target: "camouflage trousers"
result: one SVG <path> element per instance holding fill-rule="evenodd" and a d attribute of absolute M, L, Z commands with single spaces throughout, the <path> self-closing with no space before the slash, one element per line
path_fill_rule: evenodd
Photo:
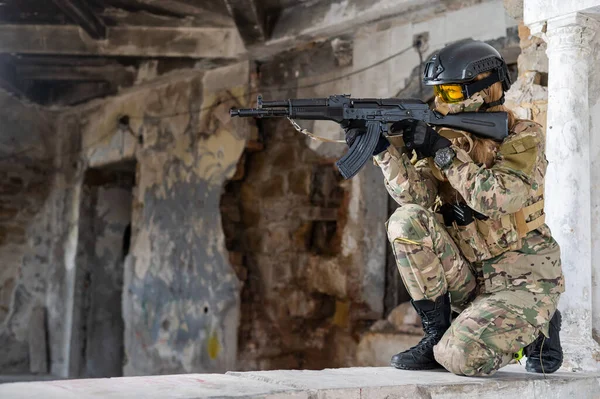
<path fill-rule="evenodd" d="M 482 268 L 468 262 L 461 254 L 458 248 L 444 227 L 435 218 L 431 212 L 418 205 L 407 204 L 399 208 L 387 222 L 388 237 L 392 246 L 400 274 L 407 289 L 413 300 L 427 299 L 433 300 L 449 291 L 452 308 L 460 312 L 434 350 L 435 359 L 449 371 L 459 375 L 475 376 L 490 375 L 511 361 L 514 353 L 534 341 L 541 331 L 547 333 L 548 323 L 556 309 L 559 294 L 537 294 L 524 290 L 506 289 L 486 292 L 482 281 Z"/>

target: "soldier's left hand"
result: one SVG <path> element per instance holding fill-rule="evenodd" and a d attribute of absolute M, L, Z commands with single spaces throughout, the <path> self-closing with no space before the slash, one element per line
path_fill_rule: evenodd
<path fill-rule="evenodd" d="M 348 146 L 348 147 L 352 147 L 355 141 L 358 136 L 366 133 L 367 131 L 366 125 L 364 121 L 352 121 L 350 124 L 344 127 L 345 133 L 345 140 Z M 372 155 L 374 156 L 379 154 L 383 152 L 389 145 L 388 140 L 382 135 L 380 135 L 377 145 L 374 150 Z"/>
<path fill-rule="evenodd" d="M 413 121 L 410 125 L 403 129 L 403 138 L 407 149 L 412 150 L 414 149 L 420 157 L 434 157 L 437 150 L 450 146 L 451 142 L 446 138 L 441 136 L 431 127 L 423 121 Z"/>

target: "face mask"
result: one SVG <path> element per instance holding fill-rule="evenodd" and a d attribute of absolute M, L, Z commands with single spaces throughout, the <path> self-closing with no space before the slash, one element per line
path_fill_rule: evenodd
<path fill-rule="evenodd" d="M 435 109 L 444 115 L 465 112 L 475 112 L 484 104 L 484 100 L 481 92 L 477 92 L 467 99 L 460 102 L 452 103 L 447 103 L 443 101 L 437 96 L 435 98 Z"/>

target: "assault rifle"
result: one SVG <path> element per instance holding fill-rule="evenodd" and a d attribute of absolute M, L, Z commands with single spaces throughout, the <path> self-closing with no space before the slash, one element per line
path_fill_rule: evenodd
<path fill-rule="evenodd" d="M 245 109 L 230 109 L 230 116 L 265 118 L 263 117 L 287 117 L 291 119 L 310 120 L 329 120 L 346 127 L 353 121 L 364 121 L 367 132 L 358 136 L 349 150 L 336 164 L 343 177 L 348 179 L 354 176 L 371 157 L 381 134 L 392 135 L 389 131 L 388 124 L 408 119 L 423 121 L 434 126 L 441 126 L 466 131 L 479 136 L 501 141 L 508 135 L 508 118 L 506 112 L 468 112 L 456 114 L 443 115 L 429 108 L 427 104 L 419 100 L 411 99 L 376 99 L 372 98 L 356 99 L 346 95 L 334 95 L 327 98 L 297 99 L 274 101 L 263 101 L 259 94 L 257 108 Z"/>

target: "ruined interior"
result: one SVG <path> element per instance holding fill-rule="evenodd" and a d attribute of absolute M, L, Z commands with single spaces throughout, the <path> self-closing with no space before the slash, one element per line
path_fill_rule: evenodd
<path fill-rule="evenodd" d="M 2 125 L 0 215 L 0 374 L 33 378 L 46 375 L 75 378 L 241 370 L 306 369 L 387 364 L 390 355 L 419 341 L 421 328 L 389 252 L 383 223 L 396 207 L 384 189 L 378 169 L 368 164 L 356 179 L 344 181 L 334 165 L 346 146 L 313 141 L 298 133 L 286 119 L 261 120 L 229 118 L 229 108 L 254 105 L 258 92 L 270 100 L 352 93 L 355 97 L 412 97 L 430 101 L 433 94 L 420 84 L 421 60 L 450 41 L 473 36 L 490 42 L 506 57 L 516 82 L 518 54 L 530 50 L 529 60 L 544 52 L 539 43 L 519 44 L 519 36 L 528 36 L 504 10 L 502 1 L 482 0 L 373 2 L 349 1 L 227 0 L 127 0 L 93 1 L 57 0 L 5 0 L 0 6 L 0 120 Z M 300 123 L 319 136 L 342 139 L 341 129 L 328 123 Z M 523 111 L 544 120 L 543 100 Z M 493 23 L 477 22 L 475 15 L 495 16 Z"/>

